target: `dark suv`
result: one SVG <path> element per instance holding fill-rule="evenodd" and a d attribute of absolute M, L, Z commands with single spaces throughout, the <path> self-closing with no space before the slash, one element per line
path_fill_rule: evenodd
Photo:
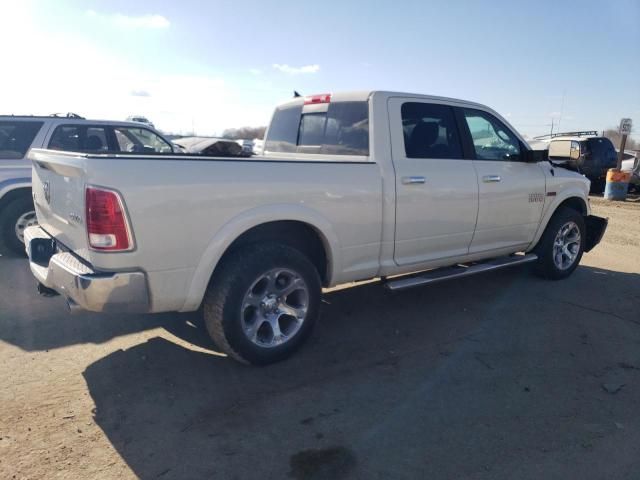
<path fill-rule="evenodd" d="M 538 142 L 533 148 L 538 149 L 540 145 L 547 144 L 549 149 L 549 159 L 555 163 L 560 164 L 566 168 L 582 173 L 591 181 L 591 193 L 603 193 L 608 169 L 617 167 L 617 153 L 613 144 L 608 138 L 601 136 L 595 131 L 585 131 L 583 132 L 569 132 L 537 137 L 533 140 Z"/>

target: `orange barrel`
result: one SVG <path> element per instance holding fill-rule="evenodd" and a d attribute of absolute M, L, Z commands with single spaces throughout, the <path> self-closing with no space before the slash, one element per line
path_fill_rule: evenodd
<path fill-rule="evenodd" d="M 606 182 L 604 194 L 604 198 L 610 200 L 625 200 L 631 175 L 631 172 L 619 171 L 616 169 L 609 169 L 606 176 Z"/>

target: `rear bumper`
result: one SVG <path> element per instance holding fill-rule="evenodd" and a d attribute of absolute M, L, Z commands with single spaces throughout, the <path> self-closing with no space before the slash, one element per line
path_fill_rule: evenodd
<path fill-rule="evenodd" d="M 606 230 L 608 223 L 608 219 L 592 215 L 585 216 L 586 235 L 585 252 L 588 252 L 599 244 Z"/>
<path fill-rule="evenodd" d="M 148 283 L 145 273 L 140 271 L 126 272 L 97 272 L 70 253 L 54 247 L 50 252 L 41 252 L 37 255 L 33 254 L 34 246 L 42 246 L 42 240 L 53 240 L 41 227 L 34 226 L 25 230 L 25 247 L 28 255 L 32 273 L 41 284 L 65 297 L 70 307 L 97 312 L 115 312 L 138 313 L 148 312 L 150 308 Z M 38 261 L 33 260 L 35 255 Z"/>

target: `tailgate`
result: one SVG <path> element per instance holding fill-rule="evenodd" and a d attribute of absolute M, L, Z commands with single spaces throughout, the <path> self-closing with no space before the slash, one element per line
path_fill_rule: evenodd
<path fill-rule="evenodd" d="M 32 186 L 35 207 L 39 224 L 62 245 L 86 258 L 87 242 L 87 236 L 85 226 L 85 210 L 86 156 L 80 154 L 34 149 L 28 154 L 33 163 Z"/>

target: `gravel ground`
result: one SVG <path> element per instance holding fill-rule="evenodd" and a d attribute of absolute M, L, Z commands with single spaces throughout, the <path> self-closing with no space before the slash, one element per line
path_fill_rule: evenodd
<path fill-rule="evenodd" d="M 639 479 L 640 471 L 640 201 L 611 204 L 592 197 L 594 213 L 610 217 L 610 227 L 601 245 L 584 257 L 580 268 L 565 282 L 539 280 L 522 267 L 391 295 L 376 282 L 326 293 L 320 327 L 302 351 L 289 361 L 263 368 L 246 368 L 215 352 L 196 314 L 134 316 L 81 314 L 70 317 L 60 299 L 38 298 L 25 260 L 0 256 L 0 478 L 109 478 L 332 479 L 445 478 L 468 479 Z"/>

